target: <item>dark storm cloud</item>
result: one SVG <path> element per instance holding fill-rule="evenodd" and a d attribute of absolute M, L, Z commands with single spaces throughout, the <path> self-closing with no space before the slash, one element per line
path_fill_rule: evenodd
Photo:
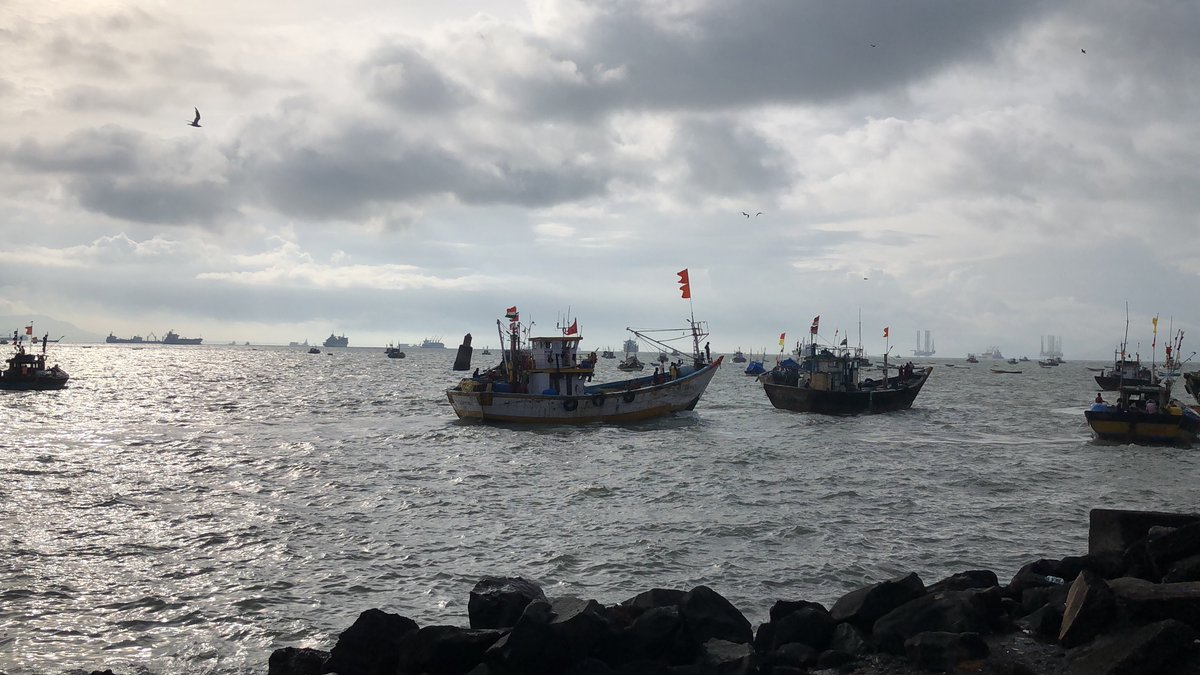
<path fill-rule="evenodd" d="M 784 187 L 791 183 L 794 173 L 789 158 L 768 139 L 752 130 L 737 126 L 732 120 L 694 120 L 681 123 L 676 133 L 675 144 L 677 153 L 687 166 L 691 186 L 705 193 L 729 194 L 766 192 Z"/>
<path fill-rule="evenodd" d="M 73 132 L 58 143 L 44 143 L 36 139 L 24 139 L 11 148 L 0 146 L 0 159 L 6 159 L 19 168 L 31 171 L 65 173 L 87 173 L 94 172 L 124 174 L 134 172 L 141 166 L 146 148 L 143 144 L 144 136 L 133 131 L 114 126 L 96 128 Z"/>
<path fill-rule="evenodd" d="M 274 159 L 255 164 L 250 172 L 268 202 L 286 214 L 324 219 L 356 217 L 369 211 L 372 206 L 449 195 L 470 204 L 504 203 L 540 207 L 602 194 L 607 180 L 603 171 L 581 166 L 543 163 L 533 156 L 517 158 L 501 150 L 475 147 L 463 151 L 462 156 L 431 143 L 409 139 L 394 130 L 349 126 L 338 135 L 294 146 L 283 141 L 274 148 Z"/>
<path fill-rule="evenodd" d="M 468 92 L 456 83 L 446 78 L 435 65 L 414 49 L 401 45 L 390 45 L 376 50 L 362 65 L 360 70 L 375 97 L 396 108 L 420 113 L 438 113 L 453 110 L 471 102 L 472 98 Z"/>
<path fill-rule="evenodd" d="M 227 183 L 205 180 L 183 182 L 147 176 L 119 179 L 97 174 L 78 177 L 68 183 L 83 207 L 116 218 L 151 224 L 170 225 L 203 224 L 215 223 L 236 210 L 238 195 Z"/>
<path fill-rule="evenodd" d="M 539 45 L 554 63 L 573 63 L 579 76 L 569 81 L 515 74 L 505 87 L 527 114 L 588 116 L 614 109 L 708 109 L 776 103 L 815 103 L 904 86 L 954 64 L 990 58 L 992 50 L 1042 6 L 1041 0 L 1023 0 L 999 3 L 940 0 L 882 3 L 872 0 L 819 1 L 765 0 L 749 4 L 714 2 L 691 14 L 668 18 L 650 16 L 656 6 L 630 2 L 606 3 L 598 18 L 562 43 L 545 42 Z"/>
<path fill-rule="evenodd" d="M 0 159 L 23 171 L 44 173 L 59 179 L 64 188 L 84 208 L 116 218 L 152 224 L 208 224 L 236 211 L 240 193 L 237 188 L 236 169 L 227 163 L 221 167 L 229 176 L 200 177 L 189 175 L 189 166 L 195 159 L 196 148 L 184 142 L 161 144 L 139 132 L 110 125 L 76 132 L 55 143 L 45 143 L 32 139 L 21 140 L 15 147 L 0 146 Z"/>

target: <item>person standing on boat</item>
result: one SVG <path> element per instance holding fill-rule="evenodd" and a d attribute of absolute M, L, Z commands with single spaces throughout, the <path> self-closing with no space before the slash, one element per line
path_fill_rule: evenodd
<path fill-rule="evenodd" d="M 1094 401 L 1095 404 L 1106 404 L 1106 401 L 1103 399 L 1102 392 L 1098 392 Z"/>
<path fill-rule="evenodd" d="M 1147 399 L 1145 406 L 1145 412 L 1152 415 L 1158 413 L 1158 407 L 1156 402 L 1152 399 Z"/>
<path fill-rule="evenodd" d="M 710 343 L 706 341 L 705 348 L 706 362 L 711 363 L 711 358 Z"/>

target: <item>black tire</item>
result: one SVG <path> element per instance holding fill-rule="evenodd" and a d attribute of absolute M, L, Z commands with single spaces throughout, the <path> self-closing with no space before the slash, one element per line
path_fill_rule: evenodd
<path fill-rule="evenodd" d="M 628 391 L 623 394 L 622 399 L 625 403 L 631 403 L 635 400 L 636 396 L 635 391 Z"/>
<path fill-rule="evenodd" d="M 568 411 L 568 412 L 576 410 L 578 406 L 578 401 L 574 399 L 564 399 L 563 404 L 564 410 Z"/>
<path fill-rule="evenodd" d="M 606 398 L 604 394 L 600 393 L 596 393 L 591 398 L 591 402 L 594 407 L 601 407 L 604 403 Z"/>

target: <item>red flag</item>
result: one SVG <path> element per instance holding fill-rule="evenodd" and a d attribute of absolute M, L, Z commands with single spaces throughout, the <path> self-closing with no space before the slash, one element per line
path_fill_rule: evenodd
<path fill-rule="evenodd" d="M 816 335 L 818 332 L 818 328 L 820 316 L 818 314 L 813 320 L 812 324 L 810 328 L 810 334 Z"/>
<path fill-rule="evenodd" d="M 690 283 L 687 267 L 681 271 L 677 273 L 679 277 L 679 281 L 681 293 L 681 298 L 686 299 L 691 299 L 690 290 Z"/>
<path fill-rule="evenodd" d="M 889 327 L 885 327 L 883 330 L 883 337 L 888 339 L 889 335 Z"/>
<path fill-rule="evenodd" d="M 785 334 L 787 333 L 781 333 L 779 339 L 779 346 L 783 347 L 785 344 Z"/>
<path fill-rule="evenodd" d="M 507 308 L 505 317 L 512 321 L 517 321 L 519 318 L 519 314 L 516 306 Z"/>
<path fill-rule="evenodd" d="M 30 325 L 25 327 L 25 331 L 26 335 L 28 335 L 32 336 L 33 334 L 33 327 L 34 326 Z"/>
<path fill-rule="evenodd" d="M 564 330 L 564 335 L 572 335 L 577 334 L 578 330 L 577 324 L 577 320 L 573 320 L 572 324 Z"/>

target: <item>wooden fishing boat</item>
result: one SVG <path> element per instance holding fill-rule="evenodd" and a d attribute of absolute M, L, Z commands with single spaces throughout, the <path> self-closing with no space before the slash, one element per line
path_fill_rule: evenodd
<path fill-rule="evenodd" d="M 1172 397 L 1170 379 L 1145 385 L 1123 385 L 1118 388 L 1118 399 L 1115 404 L 1097 402 L 1085 411 L 1085 417 L 1095 437 L 1100 440 L 1147 445 L 1189 445 L 1196 441 L 1200 428 L 1200 413 Z"/>
<path fill-rule="evenodd" d="M 42 348 L 40 355 L 26 350 L 15 330 L 13 336 L 14 353 L 6 362 L 8 367 L 0 372 L 0 390 L 51 390 L 65 388 L 70 376 L 56 364 L 49 368 L 46 367 L 46 348 L 48 341 L 48 335 L 41 340 Z M 31 333 L 32 329 L 26 331 Z"/>
<path fill-rule="evenodd" d="M 915 368 L 910 364 L 900 367 L 898 375 L 877 380 L 860 377 L 862 348 L 836 347 L 819 347 L 813 342 L 801 346 L 801 362 L 788 359 L 759 378 L 769 399 L 775 408 L 797 412 L 809 412 L 837 415 L 890 412 L 910 408 L 932 371 L 933 367 Z"/>
<path fill-rule="evenodd" d="M 693 353 L 690 358 L 673 361 L 663 372 L 605 383 L 592 383 L 596 362 L 578 355 L 581 338 L 577 331 L 546 337 L 521 337 L 521 323 L 513 319 L 506 330 L 497 322 L 500 332 L 508 331 L 508 344 L 499 365 L 475 377 L 464 379 L 445 393 L 456 415 L 461 418 L 504 423 L 554 424 L 620 423 L 636 422 L 694 409 L 722 362 L 723 356 L 710 363 L 706 353 L 700 350 L 700 341 L 708 335 L 706 323 L 693 321 L 686 331 L 693 339 Z M 674 350 L 642 332 L 631 330 L 636 336 Z M 513 307 L 509 318 L 517 314 Z"/>

